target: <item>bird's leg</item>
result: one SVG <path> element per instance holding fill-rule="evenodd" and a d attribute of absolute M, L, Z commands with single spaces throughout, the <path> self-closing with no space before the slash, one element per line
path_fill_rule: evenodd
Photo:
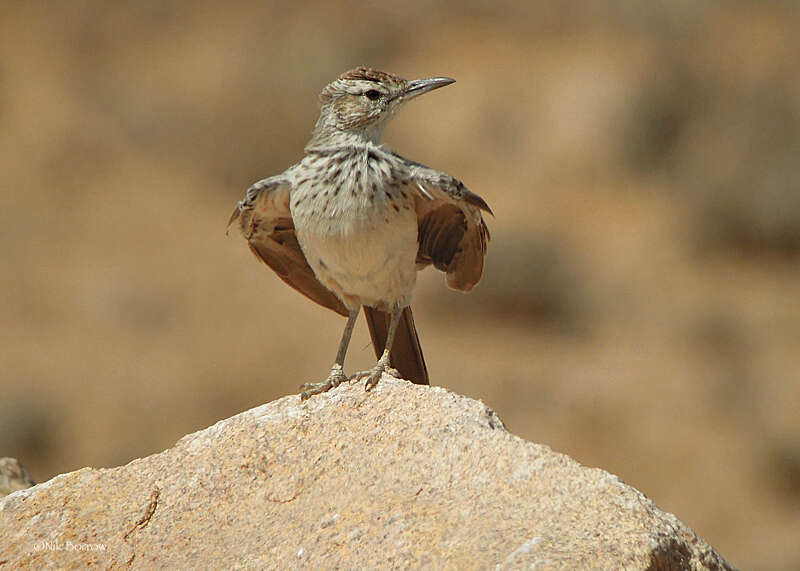
<path fill-rule="evenodd" d="M 391 314 L 387 335 L 386 344 L 383 353 L 373 368 L 367 371 L 363 371 L 355 374 L 350 378 L 360 378 L 366 376 L 365 390 L 369 391 L 376 386 L 383 372 L 387 371 L 392 374 L 399 373 L 391 368 L 390 359 L 390 352 L 394 339 L 396 330 L 403 312 L 403 308 L 395 308 Z"/>
<path fill-rule="evenodd" d="M 344 330 L 337 353 L 336 360 L 328 376 L 325 381 L 318 383 L 304 383 L 300 388 L 305 389 L 300 396 L 303 401 L 313 395 L 320 394 L 338 386 L 341 383 L 348 380 L 348 377 L 344 374 L 343 367 L 346 354 L 356 320 L 360 311 L 360 306 L 354 310 L 350 310 L 347 323 Z"/>

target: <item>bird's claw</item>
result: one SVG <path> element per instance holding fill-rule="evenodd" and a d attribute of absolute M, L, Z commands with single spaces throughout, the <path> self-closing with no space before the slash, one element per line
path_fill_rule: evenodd
<path fill-rule="evenodd" d="M 376 364 L 372 369 L 358 372 L 354 374 L 349 378 L 352 380 L 359 380 L 362 378 L 367 377 L 365 384 L 365 390 L 369 391 L 377 385 L 383 373 L 386 372 L 397 378 L 401 378 L 399 372 L 395 369 L 391 367 L 388 363 L 381 359 Z"/>
<path fill-rule="evenodd" d="M 345 375 L 341 367 L 337 366 L 334 366 L 325 381 L 314 383 L 305 383 L 300 386 L 300 389 L 305 389 L 301 394 L 301 400 L 306 400 L 312 396 L 326 392 L 331 389 L 336 387 L 343 382 L 350 380 L 350 378 Z"/>

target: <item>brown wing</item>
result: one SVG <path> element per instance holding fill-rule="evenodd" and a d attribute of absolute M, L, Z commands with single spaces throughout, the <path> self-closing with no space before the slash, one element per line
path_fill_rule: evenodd
<path fill-rule="evenodd" d="M 329 290 L 317 280 L 298 243 L 289 206 L 290 196 L 290 184 L 284 176 L 280 175 L 257 182 L 249 188 L 243 200 L 239 202 L 228 223 L 229 227 L 238 220 L 240 229 L 252 252 L 267 265 L 286 283 L 312 300 L 346 317 L 349 313 L 340 300 Z"/>
<path fill-rule="evenodd" d="M 417 256 L 418 265 L 425 266 L 430 264 L 447 274 L 447 283 L 450 288 L 469 292 L 481 279 L 487 246 L 490 236 L 487 226 L 480 211 L 492 212 L 482 198 L 468 189 L 462 182 L 447 174 L 416 163 L 411 163 L 411 182 L 416 186 L 416 207 L 419 223 L 419 248 Z"/>

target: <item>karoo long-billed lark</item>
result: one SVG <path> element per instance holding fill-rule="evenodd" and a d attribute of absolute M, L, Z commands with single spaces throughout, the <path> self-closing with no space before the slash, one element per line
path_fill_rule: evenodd
<path fill-rule="evenodd" d="M 234 211 L 229 224 L 237 222 L 253 253 L 277 273 L 285 282 L 319 304 L 348 317 L 334 364 L 325 381 L 305 384 L 303 398 L 329 390 L 347 379 L 367 377 L 365 389 L 374 388 L 383 372 L 392 367 L 417 384 L 430 383 L 411 311 L 417 271 L 431 264 L 446 274 L 448 287 L 467 292 L 481 279 L 489 233 L 480 211 L 491 212 L 484 200 L 451 175 L 405 158 L 378 143 L 382 132 L 389 119 L 410 99 L 455 82 L 450 78 L 440 77 L 409 81 L 386 72 L 360 67 L 346 72 L 324 88 L 320 96 L 320 114 L 302 160 L 282 173 L 252 184 Z M 362 305 L 378 360 L 373 369 L 348 377 L 342 369 L 354 324 Z"/>

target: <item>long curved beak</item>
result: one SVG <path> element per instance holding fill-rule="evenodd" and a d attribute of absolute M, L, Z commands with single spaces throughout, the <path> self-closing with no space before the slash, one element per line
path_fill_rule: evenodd
<path fill-rule="evenodd" d="M 436 89 L 449 85 L 455 82 L 454 79 L 446 77 L 436 77 L 434 78 L 430 78 L 414 80 L 410 81 L 403 95 L 403 100 L 409 100 L 413 98 Z"/>

